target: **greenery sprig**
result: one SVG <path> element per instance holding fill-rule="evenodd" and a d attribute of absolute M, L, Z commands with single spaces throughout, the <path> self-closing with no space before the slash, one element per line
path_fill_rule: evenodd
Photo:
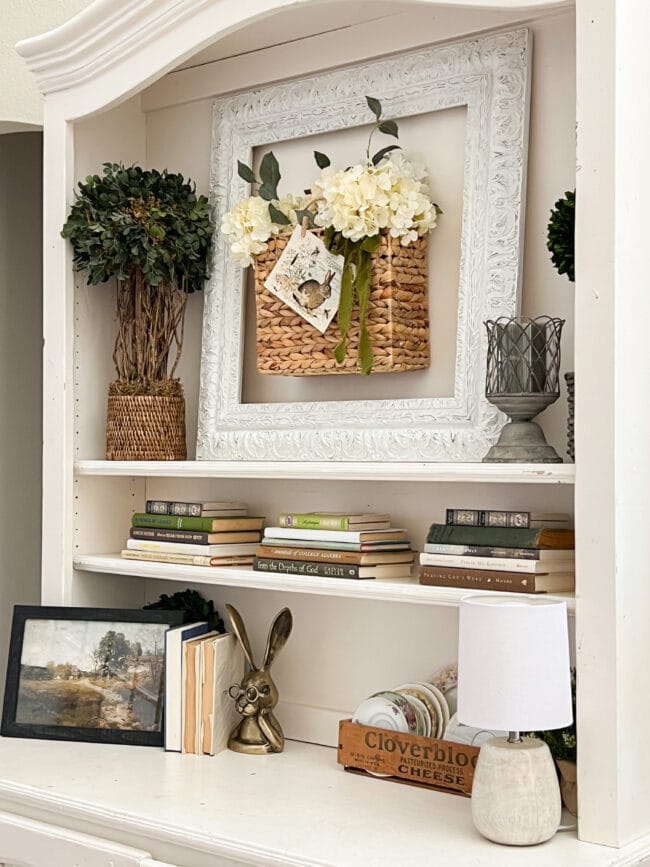
<path fill-rule="evenodd" d="M 209 630 L 215 630 L 222 634 L 225 630 L 225 625 L 215 608 L 212 600 L 207 600 L 197 591 L 188 589 L 184 591 L 179 591 L 171 595 L 162 594 L 157 602 L 143 606 L 144 610 L 179 610 L 187 612 L 187 621 L 207 621 Z"/>
<path fill-rule="evenodd" d="M 370 132 L 366 150 L 366 159 L 374 165 L 376 165 L 389 153 L 397 149 L 401 149 L 399 145 L 392 144 L 382 148 L 375 153 L 371 159 L 370 152 L 372 139 L 375 133 L 378 132 L 398 138 L 399 136 L 397 121 L 390 119 L 381 120 L 383 111 L 381 103 L 377 98 L 366 96 L 366 102 L 369 108 L 376 118 L 376 122 Z M 318 151 L 314 151 L 314 157 L 318 167 L 322 169 L 326 168 L 331 165 L 331 159 L 325 154 Z"/>
<path fill-rule="evenodd" d="M 547 247 L 551 254 L 551 260 L 559 274 L 566 274 L 570 282 L 575 282 L 575 191 L 567 191 L 564 198 L 558 199 L 552 212 L 547 229 Z"/>
<path fill-rule="evenodd" d="M 371 273 L 372 254 L 379 249 L 381 242 L 381 235 L 376 235 L 356 241 L 345 238 L 330 227 L 325 230 L 324 243 L 331 251 L 344 257 L 337 322 L 340 334 L 340 339 L 334 350 L 335 359 L 340 365 L 345 360 L 347 349 L 347 340 L 355 302 L 357 303 L 359 318 L 359 341 L 357 355 L 360 372 L 365 375 L 372 373 L 373 361 L 373 349 L 367 326 L 367 316 L 371 287 Z"/>

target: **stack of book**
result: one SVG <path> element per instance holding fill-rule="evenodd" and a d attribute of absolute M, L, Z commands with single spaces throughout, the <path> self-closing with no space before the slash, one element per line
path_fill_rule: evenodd
<path fill-rule="evenodd" d="M 261 534 L 264 518 L 247 516 L 247 504 L 227 502 L 188 502 L 148 500 L 145 513 L 135 513 L 132 517 L 132 525 L 129 538 L 121 555 L 125 559 L 197 566 L 242 566 L 251 565 Z"/>
<path fill-rule="evenodd" d="M 429 530 L 423 552 L 420 556 L 420 584 L 480 590 L 533 593 L 573 591 L 575 578 L 574 534 L 567 514 L 487 510 L 447 509 L 446 524 L 433 524 Z"/>
<path fill-rule="evenodd" d="M 255 557 L 253 567 L 257 571 L 305 576 L 363 579 L 409 577 L 415 554 L 404 530 L 391 528 L 389 515 L 372 513 L 358 514 L 319 512 L 315 513 L 284 513 L 280 515 L 277 526 L 264 529 L 264 537 Z"/>
<path fill-rule="evenodd" d="M 165 635 L 165 686 L 164 743 L 167 751 L 212 755 L 226 748 L 229 736 L 239 720 L 235 702 L 229 695 L 230 688 L 242 681 L 245 669 L 243 652 L 234 634 L 209 631 L 207 622 L 198 622 L 168 630 Z"/>

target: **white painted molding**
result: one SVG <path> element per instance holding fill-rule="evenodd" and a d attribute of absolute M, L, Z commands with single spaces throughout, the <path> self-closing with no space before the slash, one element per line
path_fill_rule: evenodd
<path fill-rule="evenodd" d="M 253 19 L 270 15 L 281 8 L 296 4 L 307 5 L 318 0 L 266 0 L 244 4 L 236 0 L 119 0 L 96 0 L 89 7 L 60 27 L 44 34 L 21 41 L 15 47 L 36 79 L 40 91 L 45 95 L 74 88 L 89 82 L 100 72 L 104 73 L 141 53 L 145 53 L 162 34 L 174 32 L 198 19 L 199 13 L 207 13 L 214 29 L 207 32 L 204 27 L 196 28 L 193 43 L 178 39 L 176 47 L 178 54 L 167 57 L 160 71 L 166 71 L 219 37 Z M 528 10 L 560 8 L 572 5 L 570 0 L 446 0 L 445 5 L 481 9 L 504 10 Z M 419 0 L 424 5 L 435 5 L 433 0 Z"/>
<path fill-rule="evenodd" d="M 273 143 L 367 124 L 368 112 L 361 93 L 380 93 L 388 115 L 398 119 L 458 106 L 467 106 L 454 395 L 449 397 L 403 399 L 249 404 L 242 401 L 242 379 L 244 282 L 242 269 L 231 259 L 227 240 L 220 231 L 215 234 L 214 266 L 205 296 L 197 445 L 197 457 L 202 460 L 420 460 L 447 461 L 480 460 L 499 435 L 504 417 L 484 397 L 486 342 L 483 320 L 516 315 L 519 305 L 520 267 L 527 146 L 530 58 L 530 33 L 522 28 L 429 48 L 219 99 L 214 102 L 211 191 L 217 221 L 248 193 L 248 185 L 237 175 L 237 160 L 249 162 L 252 149 Z"/>

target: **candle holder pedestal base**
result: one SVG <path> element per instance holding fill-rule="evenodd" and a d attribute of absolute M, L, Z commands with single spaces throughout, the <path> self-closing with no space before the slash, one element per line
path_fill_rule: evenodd
<path fill-rule="evenodd" d="M 527 463 L 562 463 L 562 459 L 553 447 L 546 442 L 543 432 L 538 424 L 531 419 L 557 399 L 558 394 L 539 393 L 537 394 L 488 394 L 488 399 L 511 418 L 504 427 L 496 444 L 492 446 L 482 462 Z"/>

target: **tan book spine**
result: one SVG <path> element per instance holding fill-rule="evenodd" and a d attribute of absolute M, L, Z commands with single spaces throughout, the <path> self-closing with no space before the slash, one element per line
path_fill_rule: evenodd
<path fill-rule="evenodd" d="M 202 730 L 202 740 L 200 753 L 211 754 L 212 746 L 212 712 L 214 701 L 215 673 L 214 669 L 215 663 L 215 641 L 210 641 L 202 643 L 203 661 L 203 680 L 201 706 Z"/>
<path fill-rule="evenodd" d="M 323 562 L 347 564 L 352 565 L 362 563 L 362 553 L 350 551 L 340 551 L 328 549 L 314 549 L 297 547 L 271 546 L 260 545 L 257 550 L 257 557 Z"/>
<path fill-rule="evenodd" d="M 534 574 L 455 569 L 424 567 L 420 571 L 419 580 L 420 584 L 425 585 L 469 589 L 528 593 L 545 592 L 537 588 L 536 576 Z"/>
<path fill-rule="evenodd" d="M 120 553 L 123 558 L 132 560 L 167 563 L 181 565 L 189 565 L 209 567 L 232 565 L 251 565 L 254 557 L 246 555 L 239 556 L 235 555 L 222 557 L 213 556 L 174 554 L 165 552 L 153 551 L 138 551 L 125 549 Z"/>
<path fill-rule="evenodd" d="M 195 740 L 196 724 L 196 679 L 195 652 L 199 649 L 194 642 L 185 642 L 183 647 L 184 657 L 184 670 L 185 676 L 184 689 L 182 753 L 196 753 L 196 748 Z"/>

